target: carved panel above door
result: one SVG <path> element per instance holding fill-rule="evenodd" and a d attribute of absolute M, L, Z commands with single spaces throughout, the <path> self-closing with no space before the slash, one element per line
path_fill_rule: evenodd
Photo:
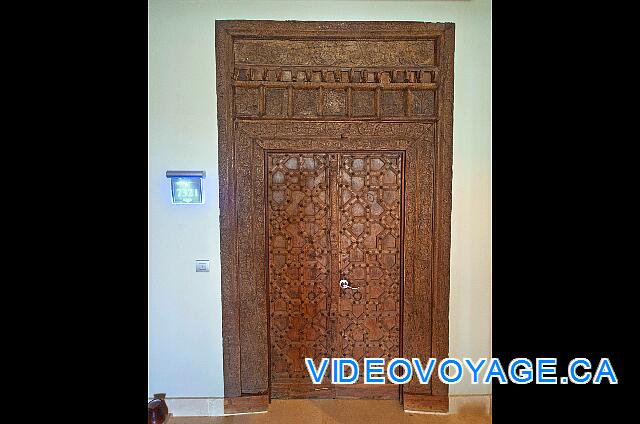
<path fill-rule="evenodd" d="M 409 22 L 320 22 L 216 21 L 216 35 L 223 325 L 225 396 L 269 396 L 273 378 L 305 379 L 300 357 L 322 355 L 338 334 L 341 342 L 330 347 L 336 356 L 369 355 L 442 358 L 448 356 L 448 310 L 452 142 L 453 62 L 453 25 Z M 427 386 L 411 382 L 403 387 L 405 406 L 414 409 L 446 409 L 447 386 L 436 380 Z M 351 292 L 331 292 L 341 273 L 364 288 L 361 301 Z M 348 394 L 359 398 L 362 388 L 353 386 Z M 286 397 L 308 396 L 292 389 Z M 337 388 L 321 387 L 338 397 Z M 338 244 L 331 235 L 341 233 Z"/>

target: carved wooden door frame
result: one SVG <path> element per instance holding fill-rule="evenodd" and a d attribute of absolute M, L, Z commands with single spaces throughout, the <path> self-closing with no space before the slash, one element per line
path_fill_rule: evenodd
<path fill-rule="evenodd" d="M 270 380 L 267 271 L 256 259 L 265 258 L 265 155 L 267 151 L 290 150 L 318 151 L 401 150 L 406 154 L 404 265 L 400 348 L 402 357 L 443 358 L 448 357 L 450 224 L 451 208 L 454 26 L 450 23 L 379 22 L 216 21 L 216 75 L 218 118 L 218 147 L 221 245 L 223 364 L 226 412 L 263 411 L 268 407 Z M 400 391 L 405 410 L 448 411 L 448 386 L 434 377 L 429 385 L 418 385 L 415 378 Z"/>

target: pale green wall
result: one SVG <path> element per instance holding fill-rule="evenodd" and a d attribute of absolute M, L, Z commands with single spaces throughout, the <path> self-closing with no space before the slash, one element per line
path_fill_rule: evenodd
<path fill-rule="evenodd" d="M 490 0 L 456 1 L 246 1 L 150 0 L 149 5 L 149 354 L 149 394 L 166 391 L 170 397 L 208 397 L 223 396 L 217 164 L 217 139 L 214 50 L 214 20 L 219 19 L 332 20 L 402 20 L 456 23 L 453 194 L 451 276 L 450 355 L 457 357 L 491 356 L 491 258 L 490 205 Z M 168 169 L 205 169 L 206 206 L 171 206 L 168 181 L 163 174 Z M 490 388 L 483 385 L 472 385 L 467 382 L 451 387 L 451 394 L 489 393 Z M 211 259 L 212 273 L 195 273 L 195 259 Z"/>

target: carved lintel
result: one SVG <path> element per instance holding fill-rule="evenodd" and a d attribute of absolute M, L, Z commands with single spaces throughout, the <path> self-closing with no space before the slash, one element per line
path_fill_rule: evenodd
<path fill-rule="evenodd" d="M 353 121 L 343 122 L 274 121 L 261 121 L 239 120 L 236 123 L 236 128 L 252 137 L 287 138 L 306 136 L 311 137 L 337 138 L 372 137 L 389 137 L 426 139 L 432 141 L 434 135 L 433 131 L 434 125 L 430 123 L 415 122 L 409 123 Z"/>
<path fill-rule="evenodd" d="M 235 65 L 291 66 L 326 67 L 350 68 L 371 66 L 384 67 L 423 67 L 435 65 L 435 39 L 411 40 L 339 40 L 243 39 L 239 39 L 234 42 Z"/>

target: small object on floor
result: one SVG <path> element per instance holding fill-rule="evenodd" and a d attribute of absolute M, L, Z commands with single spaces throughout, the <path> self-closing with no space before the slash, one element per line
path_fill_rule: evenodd
<path fill-rule="evenodd" d="M 166 393 L 158 393 L 154 394 L 154 398 L 148 403 L 148 424 L 164 424 L 166 421 L 169 415 L 168 407 L 165 401 Z"/>

